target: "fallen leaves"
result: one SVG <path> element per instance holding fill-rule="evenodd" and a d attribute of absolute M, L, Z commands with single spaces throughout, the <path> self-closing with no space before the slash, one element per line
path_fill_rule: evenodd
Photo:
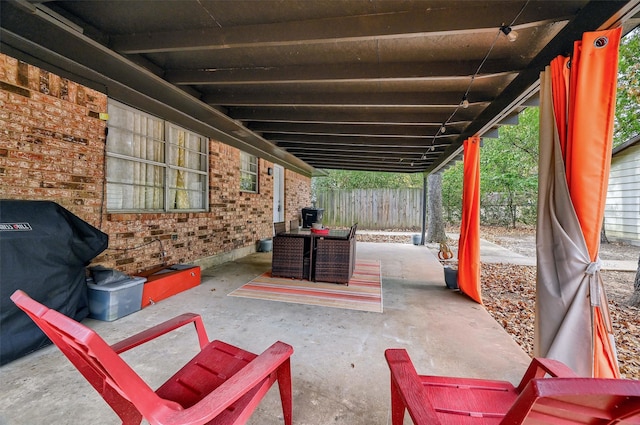
<path fill-rule="evenodd" d="M 494 318 L 531 357 L 533 354 L 535 297 L 536 268 L 531 266 L 522 266 L 507 264 L 491 264 L 483 263 L 481 269 L 481 278 L 484 304 L 487 310 Z M 624 378 L 640 379 L 640 336 L 637 332 L 640 328 L 640 309 L 627 305 L 627 300 L 633 285 L 633 273 L 608 272 L 603 270 L 602 275 L 609 298 L 609 304 L 621 373 Z"/>

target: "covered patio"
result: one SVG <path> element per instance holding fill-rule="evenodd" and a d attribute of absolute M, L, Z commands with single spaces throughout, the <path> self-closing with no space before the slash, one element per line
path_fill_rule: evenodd
<path fill-rule="evenodd" d="M 463 295 L 445 288 L 442 267 L 432 252 L 421 245 L 358 242 L 358 258 L 381 262 L 384 313 L 378 313 L 232 297 L 226 295 L 271 267 L 271 253 L 256 253 L 238 260 L 204 270 L 201 285 L 113 322 L 104 322 L 88 319 L 83 322 L 93 328 L 109 342 L 113 342 L 186 311 L 202 314 L 211 339 L 220 339 L 259 353 L 278 339 L 293 345 L 295 350 L 292 360 L 294 424 L 388 424 L 390 411 L 389 374 L 384 358 L 384 349 L 394 347 L 408 349 L 420 372 L 507 380 L 517 383 L 529 362 L 529 357 L 488 313 L 484 308 Z M 118 423 L 117 418 L 109 407 L 53 345 L 1 367 L 3 389 L 0 401 L 0 424 L 52 423 L 73 425 L 90 423 L 97 425 Z M 124 354 L 126 360 L 152 385 L 162 383 L 181 364 L 193 356 L 197 349 L 196 333 L 189 326 Z M 282 424 L 282 415 L 276 388 L 272 388 L 249 422 L 253 424 Z"/>
<path fill-rule="evenodd" d="M 640 1 L 574 1 L 560 2 L 502 1 L 456 2 L 345 2 L 343 17 L 330 2 L 254 2 L 199 1 L 185 2 L 180 14 L 171 2 L 127 2 L 132 7 L 113 7 L 108 2 L 26 1 L 3 2 L 0 30 L 2 53 L 83 84 L 117 101 L 268 161 L 260 172 L 271 177 L 274 164 L 307 179 L 326 168 L 435 174 L 462 157 L 477 157 L 482 137 L 490 137 L 502 125 L 517 122 L 517 113 L 538 101 L 540 71 L 557 55 L 568 53 L 583 32 L 622 27 L 624 32 L 637 25 Z M 373 313 L 228 297 L 232 291 L 271 267 L 270 253 L 255 253 L 203 270 L 202 285 L 114 322 L 85 321 L 108 341 L 115 341 L 186 311 L 201 314 L 211 336 L 258 353 L 278 339 L 293 345 L 294 422 L 298 424 L 336 423 L 341 424 L 389 423 L 389 373 L 382 354 L 389 347 L 406 348 L 420 373 L 501 379 L 518 382 L 530 359 L 478 303 L 444 286 L 442 267 L 431 252 L 422 246 L 360 243 L 357 258 L 381 262 L 384 313 Z M 0 425 L 25 423 L 108 424 L 118 419 L 57 350 L 51 346 L 1 367 Z M 198 349 L 193 331 L 186 328 L 122 356 L 152 385 L 158 384 Z M 460 259 L 466 282 L 479 291 L 477 232 L 462 230 L 461 248 L 473 253 Z M 279 404 L 273 388 L 250 421 L 255 424 L 281 423 Z M 211 237 L 208 225 L 223 220 L 209 211 L 235 204 L 237 193 L 201 210 L 203 238 Z M 256 238 L 272 235 L 263 222 L 262 229 L 232 241 L 237 252 L 251 251 Z M 109 224 L 131 219 L 138 213 L 155 216 L 153 209 L 124 211 Z M 102 192 L 96 207 L 100 220 L 112 214 Z M 204 248 L 196 257 L 175 257 L 194 263 L 210 252 Z M 26 92 L 19 79 L 10 88 L 20 96 Z M 222 180 L 223 175 L 205 167 L 204 176 Z M 245 229 L 254 217 L 241 217 L 244 223 L 226 227 Z M 151 223 L 151 233 L 171 225 Z M 105 119 L 102 111 L 92 111 L 92 119 Z M 180 211 L 178 221 L 194 215 L 189 211 Z M 221 189 L 212 182 L 211 201 Z M 133 223 L 115 234 L 125 234 L 137 225 Z M 467 144 L 474 144 L 475 155 L 467 155 Z M 270 187 L 259 194 L 271 197 Z M 229 215 L 243 216 L 232 207 Z M 479 194 L 471 189 L 469 199 Z"/>

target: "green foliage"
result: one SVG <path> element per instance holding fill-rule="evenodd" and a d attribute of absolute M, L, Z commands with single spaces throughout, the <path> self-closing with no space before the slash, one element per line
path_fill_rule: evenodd
<path fill-rule="evenodd" d="M 444 212 L 444 218 L 449 223 L 457 223 L 461 220 L 462 198 L 463 176 L 463 161 L 459 161 L 450 167 L 443 173 L 442 184 L 442 201 Z"/>
<path fill-rule="evenodd" d="M 535 220 L 537 193 L 538 133 L 538 108 L 528 108 L 520 114 L 518 126 L 501 126 L 498 139 L 485 139 L 480 152 L 481 198 L 482 213 L 481 218 L 483 223 L 516 225 L 517 222 L 529 223 Z M 443 173 L 443 206 L 445 210 L 445 219 L 452 224 L 460 220 L 462 203 L 463 162 L 459 161 Z"/>
<path fill-rule="evenodd" d="M 618 78 L 614 135 L 614 146 L 621 144 L 640 133 L 640 28 L 637 28 L 622 39 L 620 48 Z"/>
<path fill-rule="evenodd" d="M 500 135 L 498 139 L 491 139 L 486 141 L 481 151 L 480 161 L 481 167 L 481 203 L 486 204 L 485 212 L 487 221 L 503 222 L 515 226 L 517 222 L 531 223 L 535 218 L 535 210 L 532 218 L 528 206 L 535 204 L 537 198 L 538 146 L 539 134 L 538 129 L 539 109 L 531 107 L 522 112 L 519 117 L 519 124 L 515 126 L 505 126 L 500 129 Z M 489 205 L 496 206 L 492 209 L 488 209 Z"/>
<path fill-rule="evenodd" d="M 423 176 L 421 173 L 411 174 L 397 173 L 375 172 L 338 170 L 327 170 L 328 175 L 323 177 L 314 177 L 312 180 L 312 188 L 313 192 L 330 190 L 351 189 L 370 189 L 393 188 L 421 188 L 423 184 Z"/>

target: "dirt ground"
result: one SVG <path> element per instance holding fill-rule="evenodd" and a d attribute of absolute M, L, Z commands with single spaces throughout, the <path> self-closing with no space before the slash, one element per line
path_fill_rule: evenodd
<path fill-rule="evenodd" d="M 484 239 L 509 249 L 514 252 L 530 257 L 535 257 L 535 229 L 508 229 L 497 227 L 481 227 L 481 237 Z M 605 270 L 601 273 L 610 298 L 613 296 L 620 302 L 629 298 L 633 291 L 633 284 L 635 277 L 635 272 L 622 272 Z M 633 261 L 637 263 L 640 256 L 640 247 L 627 244 L 615 243 L 610 242 L 608 243 L 601 243 L 600 250 L 600 258 L 603 260 Z"/>
<path fill-rule="evenodd" d="M 514 229 L 501 227 L 493 227 L 483 226 L 481 229 L 481 237 L 484 239 L 502 246 L 522 255 L 534 257 L 536 248 L 535 241 L 535 229 L 531 228 L 518 228 Z M 640 246 L 636 246 L 625 244 L 609 242 L 611 243 L 601 243 L 600 254 L 601 259 L 606 260 L 638 261 L 640 254 Z"/>
<path fill-rule="evenodd" d="M 482 295 L 485 306 L 488 311 L 529 355 L 533 355 L 536 267 L 483 263 L 481 267 Z M 623 378 L 640 380 L 640 309 L 628 305 L 628 301 L 633 291 L 635 272 L 624 272 L 603 270 L 601 274 L 607 293 L 614 331 L 620 369 Z M 529 257 L 535 257 L 535 229 L 527 228 L 481 227 L 481 238 Z M 601 243 L 600 259 L 609 260 L 638 261 L 640 254 L 640 247 L 616 243 Z M 365 238 L 359 234 L 357 239 L 378 242 L 411 243 L 411 237 L 404 235 L 370 235 Z M 457 251 L 456 241 L 450 241 L 451 248 Z M 451 228 L 446 231 L 456 232 L 459 230 Z"/>
<path fill-rule="evenodd" d="M 524 266 L 509 266 L 493 264 L 483 264 L 481 268 L 481 278 L 483 286 L 483 300 L 488 311 L 512 336 L 529 354 L 533 355 L 533 319 L 534 313 L 536 268 Z M 633 291 L 635 272 L 623 272 L 603 270 L 601 274 L 608 297 L 620 367 L 622 377 L 630 379 L 640 379 L 640 309 L 629 306 L 627 302 Z M 535 256 L 535 231 L 531 229 L 511 229 L 482 227 L 481 232 L 482 238 L 526 256 Z M 640 255 L 640 247 L 616 243 L 601 243 L 600 256 L 603 260 L 614 260 L 637 261 Z"/>

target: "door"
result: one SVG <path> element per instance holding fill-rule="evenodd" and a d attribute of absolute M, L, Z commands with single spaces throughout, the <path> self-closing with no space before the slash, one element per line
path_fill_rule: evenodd
<path fill-rule="evenodd" d="M 274 171 L 273 176 L 274 187 L 273 190 L 273 222 L 281 222 L 285 221 L 284 216 L 285 203 L 284 190 L 284 167 L 274 164 L 273 171 Z"/>

